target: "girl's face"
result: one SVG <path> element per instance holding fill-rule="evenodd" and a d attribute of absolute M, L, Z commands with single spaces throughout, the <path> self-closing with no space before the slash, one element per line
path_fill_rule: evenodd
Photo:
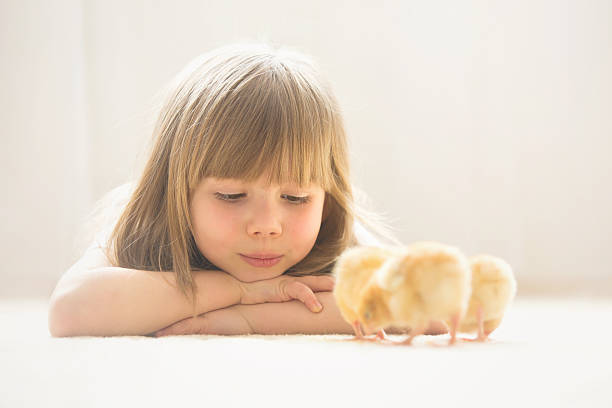
<path fill-rule="evenodd" d="M 313 185 L 303 190 L 294 185 L 277 185 L 265 186 L 263 174 L 255 183 L 247 183 L 234 179 L 204 178 L 195 191 L 190 204 L 190 209 L 196 244 L 203 255 L 216 266 L 243 282 L 249 282 L 277 277 L 304 258 L 314 246 L 321 224 L 325 192 L 319 185 Z M 276 258 L 265 261 L 256 258 Z"/>

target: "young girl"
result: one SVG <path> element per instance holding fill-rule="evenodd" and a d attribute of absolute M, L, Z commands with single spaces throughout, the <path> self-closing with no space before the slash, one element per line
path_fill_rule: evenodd
<path fill-rule="evenodd" d="M 330 275 L 335 259 L 350 245 L 383 243 L 364 226 L 389 243 L 399 244 L 379 218 L 356 202 L 350 178 L 347 142 L 339 107 L 331 89 L 310 59 L 299 53 L 262 44 L 239 44 L 216 49 L 197 58 L 176 77 L 154 130 L 154 147 L 138 181 L 114 190 L 101 202 L 107 215 L 119 210 L 118 219 L 106 217 L 108 223 L 80 260 L 60 279 L 51 299 L 48 325 L 53 336 L 83 335 L 293 333 L 353 333 L 350 325 L 343 321 L 332 297 L 333 279 Z"/>

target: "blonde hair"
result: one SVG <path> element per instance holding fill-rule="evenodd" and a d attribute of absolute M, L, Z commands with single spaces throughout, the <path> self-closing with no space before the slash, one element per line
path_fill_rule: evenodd
<path fill-rule="evenodd" d="M 195 59 L 173 81 L 155 127 L 153 148 L 139 179 L 130 191 L 130 196 L 108 238 L 107 255 L 112 265 L 126 268 L 175 272 L 178 289 L 193 302 L 194 316 L 197 299 L 197 288 L 191 274 L 192 270 L 219 269 L 201 254 L 195 243 L 189 205 L 194 190 L 204 177 L 231 178 L 253 181 L 267 171 L 269 183 L 295 182 L 302 187 L 314 182 L 326 191 L 321 227 L 316 242 L 307 256 L 284 273 L 289 275 L 330 274 L 337 257 L 347 248 L 359 244 L 352 227 L 356 218 L 384 239 L 397 243 L 380 216 L 355 202 L 353 187 L 350 182 L 348 148 L 342 116 L 335 96 L 311 59 L 303 54 L 286 48 L 274 48 L 270 45 L 242 43 L 218 48 Z"/>

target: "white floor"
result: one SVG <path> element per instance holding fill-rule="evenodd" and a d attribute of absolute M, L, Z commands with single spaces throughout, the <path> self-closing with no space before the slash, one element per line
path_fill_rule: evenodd
<path fill-rule="evenodd" d="M 494 341 L 484 344 L 465 343 L 450 347 L 435 347 L 446 343 L 448 336 L 421 336 L 411 348 L 341 341 L 350 336 L 208 336 L 76 338 L 51 338 L 47 329 L 46 300 L 0 300 L 0 407 L 21 407 L 202 406 L 221 407 L 230 406 L 345 407 L 399 404 L 404 407 L 416 406 L 565 407 L 612 407 L 612 300 L 572 299 L 519 299 L 515 301 L 501 326 L 492 336 Z"/>

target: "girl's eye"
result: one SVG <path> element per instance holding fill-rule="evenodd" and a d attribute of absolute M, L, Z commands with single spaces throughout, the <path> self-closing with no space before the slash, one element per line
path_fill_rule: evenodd
<path fill-rule="evenodd" d="M 292 203 L 299 204 L 304 204 L 310 201 L 310 197 L 308 196 L 301 197 L 288 195 L 284 195 L 282 196 L 287 197 L 288 201 Z"/>
<path fill-rule="evenodd" d="M 218 198 L 224 201 L 232 202 L 236 202 L 240 198 L 247 195 L 243 193 L 237 194 L 225 194 L 217 192 L 214 195 Z M 288 195 L 281 195 L 287 198 L 287 201 L 293 204 L 304 204 L 310 202 L 310 197 L 308 196 L 301 197 Z"/>
<path fill-rule="evenodd" d="M 245 195 L 244 193 L 238 194 L 224 194 L 217 192 L 216 191 L 215 196 L 222 200 L 227 201 L 235 201 L 239 198 Z"/>

